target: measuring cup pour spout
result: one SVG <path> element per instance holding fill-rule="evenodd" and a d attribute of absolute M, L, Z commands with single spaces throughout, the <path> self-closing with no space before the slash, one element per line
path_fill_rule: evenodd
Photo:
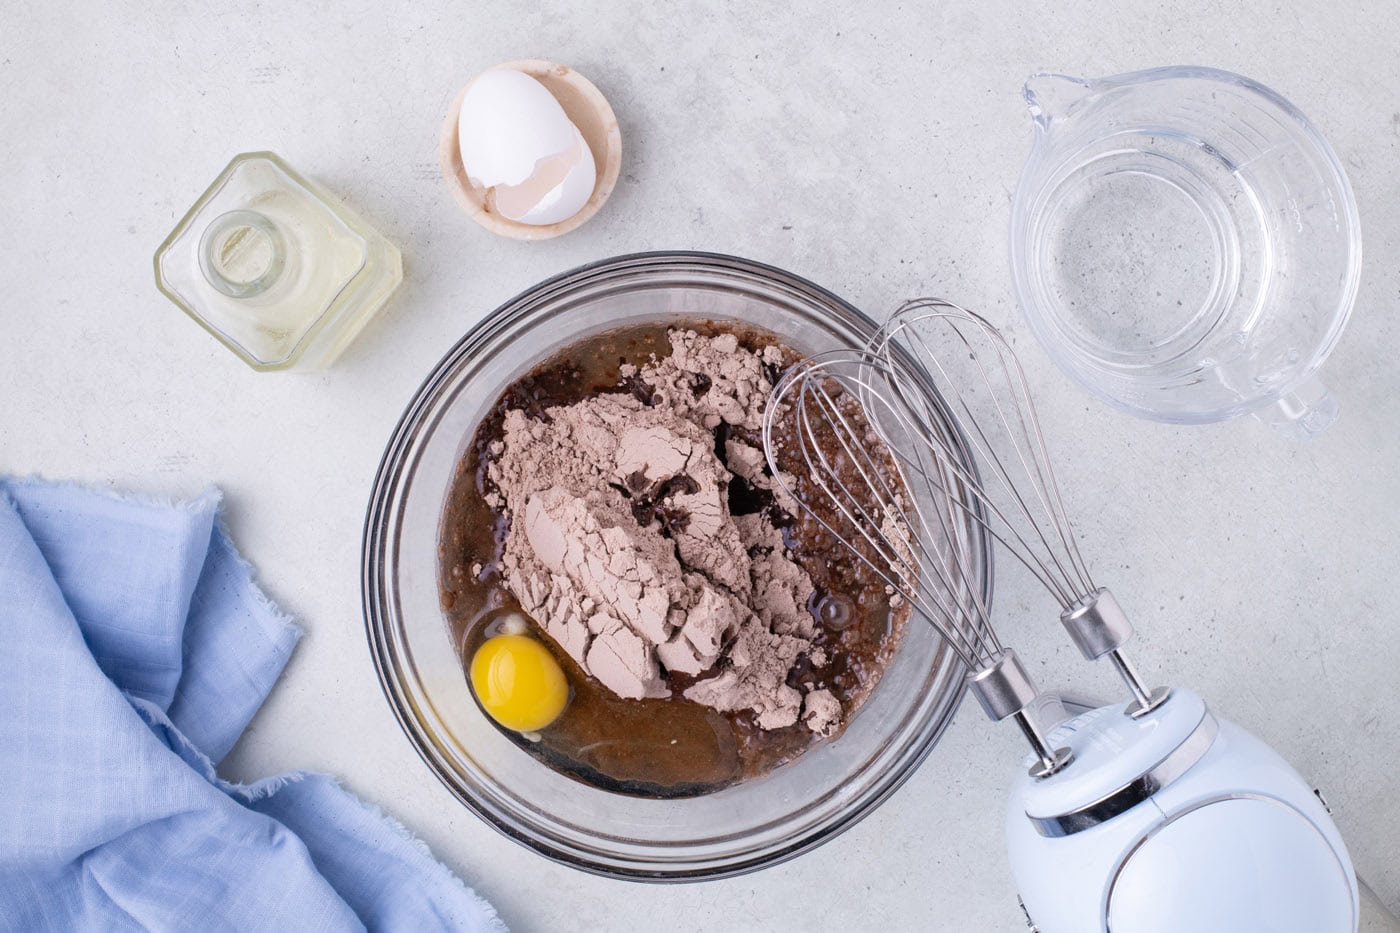
<path fill-rule="evenodd" d="M 1032 75 L 1023 85 L 1023 97 L 1038 131 L 1048 132 L 1053 122 L 1066 116 L 1073 105 L 1094 93 L 1093 83 L 1088 79 L 1047 72 Z"/>

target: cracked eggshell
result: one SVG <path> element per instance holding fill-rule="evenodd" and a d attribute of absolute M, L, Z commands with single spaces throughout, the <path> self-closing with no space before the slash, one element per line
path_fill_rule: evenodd
<path fill-rule="evenodd" d="M 453 200 L 471 220 L 496 235 L 523 241 L 539 241 L 561 236 L 580 227 L 596 216 L 610 197 L 620 177 L 623 144 L 617 119 L 605 96 L 585 76 L 565 65 L 536 59 L 510 61 L 496 66 L 491 71 L 517 71 L 534 79 L 550 93 L 585 140 L 591 157 L 595 160 L 596 181 L 584 207 L 557 223 L 523 223 L 500 214 L 496 188 L 486 188 L 469 178 L 464 166 L 460 138 L 461 106 L 473 81 L 464 86 L 447 109 L 439 136 L 438 159 L 442 174 Z M 565 192 L 560 191 L 558 203 L 542 205 L 543 194 L 529 204 L 540 211 L 536 219 L 542 219 L 545 211 L 564 213 Z M 540 181 L 549 190 L 556 186 Z"/>
<path fill-rule="evenodd" d="M 486 189 L 501 216 L 529 225 L 551 225 L 577 214 L 589 200 L 597 181 L 597 171 L 590 147 L 555 97 L 537 80 L 517 70 L 501 68 L 484 72 L 469 85 L 462 96 L 457 129 L 462 165 L 471 183 Z"/>
<path fill-rule="evenodd" d="M 534 172 L 523 182 L 515 186 L 498 185 L 488 190 L 488 198 L 499 214 L 509 219 L 527 224 L 542 226 L 558 223 L 572 217 L 588 202 L 598 178 L 591 150 L 581 134 L 575 128 L 573 142 L 565 151 L 541 160 L 536 164 Z"/>

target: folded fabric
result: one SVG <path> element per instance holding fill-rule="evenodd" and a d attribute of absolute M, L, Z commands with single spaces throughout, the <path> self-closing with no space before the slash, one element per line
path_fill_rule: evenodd
<path fill-rule="evenodd" d="M 60 485 L 0 478 L 0 930 L 434 930 L 505 931 L 493 909 L 432 858 L 426 847 L 323 775 L 296 773 L 243 786 L 218 779 L 214 765 L 230 750 L 281 673 L 300 633 L 263 595 L 217 521 L 220 496 L 213 490 L 188 503 L 161 506 Z"/>

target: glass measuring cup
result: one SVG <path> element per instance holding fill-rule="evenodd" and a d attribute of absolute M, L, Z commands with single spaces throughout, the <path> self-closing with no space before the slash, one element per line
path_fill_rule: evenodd
<path fill-rule="evenodd" d="M 1353 193 L 1337 156 L 1314 125 L 1279 94 L 1242 76 L 1214 69 L 1174 66 L 1094 80 L 1050 74 L 1032 76 L 1023 92 L 1034 122 L 1034 144 L 1014 198 L 1010 237 L 1011 265 L 1018 300 L 1037 338 L 1064 371 L 1105 402 L 1143 418 L 1174 423 L 1208 423 L 1250 412 L 1295 437 L 1311 437 L 1336 418 L 1337 406 L 1314 374 L 1338 339 L 1355 300 L 1361 263 L 1360 225 Z"/>

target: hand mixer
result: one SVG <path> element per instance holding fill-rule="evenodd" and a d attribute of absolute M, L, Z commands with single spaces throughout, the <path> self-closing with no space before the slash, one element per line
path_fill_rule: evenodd
<path fill-rule="evenodd" d="M 763 441 L 779 485 L 935 629 L 966 666 L 968 686 L 992 720 L 1013 719 L 1033 748 L 1030 768 L 1015 782 L 1008 807 L 1007 836 L 1011 865 L 1029 918 L 1040 933 L 1339 933 L 1358 929 L 1358 887 L 1343 840 L 1319 797 L 1275 751 L 1234 724 L 1215 718 L 1198 695 L 1184 688 L 1149 690 L 1122 650 L 1133 629 L 1111 592 L 1095 584 L 1075 542 L 1021 367 L 1001 333 L 977 315 L 942 301 L 919 300 L 897 310 L 868 348 L 831 351 L 799 363 L 777 384 L 765 418 Z M 1055 597 L 1070 638 L 1089 660 L 1108 657 L 1132 695 L 1130 702 L 1086 711 L 1045 733 L 1036 711 L 1042 702 L 1024 666 L 994 631 L 990 611 L 959 560 L 974 527 L 991 535 Z M 952 425 L 981 465 L 970 470 L 938 425 Z"/>

